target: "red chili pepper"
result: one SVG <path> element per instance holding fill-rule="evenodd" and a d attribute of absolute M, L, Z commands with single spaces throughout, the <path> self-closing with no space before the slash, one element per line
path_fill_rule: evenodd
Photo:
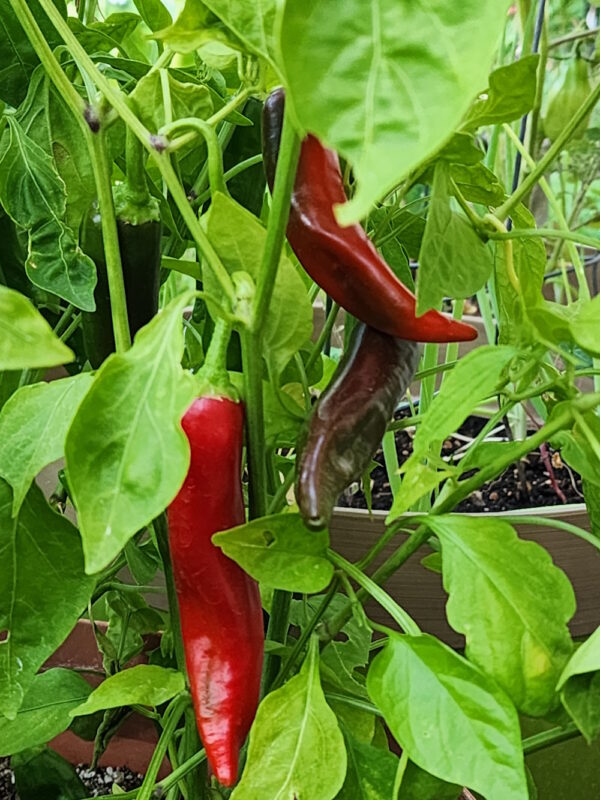
<path fill-rule="evenodd" d="M 452 319 L 434 310 L 416 317 L 416 297 L 395 275 L 380 255 L 361 226 L 357 224 L 342 228 L 334 217 L 334 206 L 347 201 L 337 154 L 326 148 L 314 136 L 308 135 L 302 144 L 287 230 L 287 238 L 301 264 L 315 282 L 334 300 L 358 319 L 372 327 L 390 335 L 412 341 L 433 342 L 467 341 L 477 338 L 477 331 L 470 325 Z M 273 188 L 286 98 L 282 88 L 274 91 L 266 100 L 263 112 L 263 158 L 269 187 Z"/>
<path fill-rule="evenodd" d="M 184 484 L 168 511 L 170 548 L 176 585 L 187 668 L 199 732 L 212 770 L 222 785 L 231 787 L 237 779 L 239 752 L 254 718 L 258 703 L 263 654 L 263 618 L 258 586 L 240 567 L 211 542 L 212 534 L 246 522 L 241 485 L 241 466 L 244 414 L 243 405 L 226 397 L 210 396 L 196 399 L 185 414 L 182 424 L 191 446 L 191 464 Z"/>

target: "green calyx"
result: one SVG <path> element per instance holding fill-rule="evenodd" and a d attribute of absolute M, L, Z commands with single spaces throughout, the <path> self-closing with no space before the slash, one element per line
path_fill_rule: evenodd
<path fill-rule="evenodd" d="M 160 206 L 157 199 L 148 193 L 142 201 L 138 193 L 132 192 L 127 183 L 118 184 L 113 188 L 113 193 L 116 215 L 119 220 L 132 225 L 142 225 L 151 222 L 160 222 Z"/>

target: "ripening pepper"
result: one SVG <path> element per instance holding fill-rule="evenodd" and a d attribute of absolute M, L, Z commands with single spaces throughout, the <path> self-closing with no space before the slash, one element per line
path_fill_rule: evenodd
<path fill-rule="evenodd" d="M 308 135 L 302 143 L 287 229 L 287 238 L 300 263 L 315 282 L 334 300 L 359 320 L 387 334 L 413 341 L 432 342 L 470 341 L 478 336 L 473 326 L 452 319 L 432 309 L 417 318 L 415 296 L 397 277 L 378 252 L 360 225 L 356 224 L 343 228 L 335 221 L 334 206 L 347 202 L 337 154 L 324 146 L 313 135 Z M 271 93 L 265 103 L 263 113 L 263 161 L 269 186 L 273 189 L 280 142 L 285 102 L 284 90 L 280 88 Z"/>
<path fill-rule="evenodd" d="M 381 441 L 398 402 L 408 387 L 418 365 L 419 348 L 416 343 L 390 336 L 363 324 L 358 324 L 353 332 L 349 347 L 344 354 L 329 384 L 315 405 L 307 425 L 302 432 L 298 446 L 296 477 L 296 500 L 305 523 L 310 529 L 319 530 L 327 526 L 339 495 L 366 470 Z"/>
<path fill-rule="evenodd" d="M 190 442 L 191 462 L 187 476 L 179 493 L 168 509 L 169 543 L 177 593 L 186 664 L 198 728 L 212 770 L 222 785 L 230 787 L 237 779 L 239 752 L 254 718 L 258 704 L 264 644 L 263 616 L 258 586 L 240 567 L 211 542 L 212 534 L 245 523 L 241 476 L 244 412 L 243 405 L 230 397 L 216 395 L 197 397 L 183 417 L 182 426 Z"/>

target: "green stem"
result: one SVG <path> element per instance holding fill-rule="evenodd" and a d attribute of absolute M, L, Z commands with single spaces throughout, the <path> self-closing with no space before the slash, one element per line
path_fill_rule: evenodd
<path fill-rule="evenodd" d="M 422 632 L 417 624 L 404 609 L 400 606 L 379 586 L 370 578 L 354 565 L 332 550 L 328 550 L 328 556 L 334 565 L 343 571 L 357 583 L 387 611 L 405 633 L 412 635 L 418 635 Z"/>
<path fill-rule="evenodd" d="M 146 177 L 144 147 L 129 127 L 126 130 L 126 184 L 130 201 L 137 206 L 144 206 L 150 201 L 150 195 Z"/>
<path fill-rule="evenodd" d="M 514 228 L 507 233 L 495 232 L 489 232 L 485 235 L 490 239 L 496 240 L 515 239 L 542 238 L 549 238 L 570 241 L 577 243 L 583 246 L 592 247 L 596 250 L 600 248 L 600 238 L 593 237 L 568 230 L 563 230 L 548 228 L 522 229 Z"/>
<path fill-rule="evenodd" d="M 131 346 L 131 340 L 127 312 L 125 289 L 123 275 L 111 181 L 112 165 L 108 160 L 103 130 L 93 136 L 93 145 L 91 153 L 100 213 L 105 260 L 107 272 L 115 343 L 117 353 L 126 352 Z"/>
<path fill-rule="evenodd" d="M 262 154 L 257 154 L 239 163 L 223 174 L 223 178 L 226 184 L 227 183 L 241 173 L 250 168 L 258 164 L 262 163 Z M 194 199 L 193 204 L 196 208 L 201 207 L 211 196 L 210 188 Z"/>
<path fill-rule="evenodd" d="M 291 196 L 294 184 L 300 149 L 300 140 L 293 126 L 287 105 L 284 117 L 277 167 L 265 244 L 258 277 L 252 325 L 252 330 L 259 335 L 263 328 L 274 287 L 289 217 Z"/>
<path fill-rule="evenodd" d="M 277 489 L 269 504 L 267 513 L 270 514 L 276 513 L 288 504 L 285 501 L 287 493 L 294 482 L 295 478 L 294 469 L 291 468 Z"/>
<path fill-rule="evenodd" d="M 74 311 L 74 306 L 71 304 L 67 305 L 67 306 L 53 329 L 55 334 L 60 337 L 62 333 L 67 327 L 72 316 Z"/>
<path fill-rule="evenodd" d="M 402 785 L 409 759 L 407 751 L 403 749 L 396 773 L 392 797 L 397 798 Z"/>
<path fill-rule="evenodd" d="M 548 747 L 578 737 L 582 735 L 575 723 L 570 723 L 564 727 L 556 727 L 531 736 L 522 741 L 523 752 L 527 755 L 531 754 Z"/>
<path fill-rule="evenodd" d="M 249 510 L 250 520 L 265 516 L 267 505 L 267 481 L 266 458 L 264 439 L 264 423 L 262 373 L 261 337 L 248 331 L 243 331 L 241 336 L 245 402 L 246 406 L 248 450 L 248 466 L 250 479 L 249 486 Z"/>
<path fill-rule="evenodd" d="M 153 521 L 153 527 L 163 567 L 167 592 L 169 609 L 169 615 L 174 644 L 176 663 L 179 670 L 187 679 L 186 665 L 176 589 L 170 554 L 167 516 L 165 511 Z"/>
<path fill-rule="evenodd" d="M 302 654 L 313 632 L 333 600 L 336 594 L 338 583 L 338 579 L 334 578 L 315 613 L 299 637 L 286 660 L 283 664 L 279 673 L 272 682 L 271 689 L 274 690 L 282 685 L 292 669 L 300 655 Z"/>
<path fill-rule="evenodd" d="M 570 120 L 532 172 L 527 176 L 513 193 L 500 207 L 496 209 L 495 216 L 501 220 L 508 218 L 513 210 L 533 187 L 558 155 L 577 129 L 580 123 L 594 107 L 600 96 L 600 83 L 595 86 L 586 100 Z"/>
<path fill-rule="evenodd" d="M 306 364 L 306 370 L 308 373 L 314 365 L 324 349 L 325 344 L 328 340 L 337 319 L 340 308 L 339 304 L 334 302 L 327 318 Z"/>
<path fill-rule="evenodd" d="M 63 342 L 67 342 L 73 334 L 79 327 L 81 325 L 82 317 L 81 313 L 78 313 L 72 320 L 71 322 L 64 332 L 59 337 Z"/>
<path fill-rule="evenodd" d="M 181 717 L 189 703 L 189 695 L 182 695 L 174 699 L 166 711 L 163 718 L 163 730 L 157 745 L 154 751 L 149 764 L 142 784 L 137 795 L 137 800 L 150 800 L 154 794 L 156 779 L 171 740 Z"/>
<path fill-rule="evenodd" d="M 197 118 L 183 118 L 162 127 L 158 134 L 168 137 L 176 130 L 180 128 L 192 128 L 202 135 L 206 142 L 208 154 L 208 169 L 210 189 L 212 194 L 219 192 L 228 194 L 224 176 L 222 154 L 219 143 L 216 129 L 207 122 Z M 173 152 L 173 147 L 169 144 L 167 152 Z"/>
<path fill-rule="evenodd" d="M 247 100 L 253 88 L 245 88 L 236 95 L 224 106 L 218 111 L 213 114 L 205 123 L 214 128 L 215 128 L 228 117 L 230 113 L 235 110 Z M 169 146 L 170 151 L 173 152 L 182 148 L 193 142 L 199 133 L 192 131 L 179 137 L 171 142 Z M 201 133 L 199 129 L 196 130 Z"/>
<path fill-rule="evenodd" d="M 513 524 L 525 524 L 538 525 L 555 529 L 563 530 L 586 541 L 600 551 L 600 539 L 593 534 L 579 527 L 563 521 L 559 519 L 548 519 L 540 517 L 525 515 L 520 515 L 502 514 L 502 520 Z"/>

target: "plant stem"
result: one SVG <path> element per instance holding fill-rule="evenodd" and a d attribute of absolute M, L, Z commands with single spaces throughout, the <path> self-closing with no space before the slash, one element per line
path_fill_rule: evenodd
<path fill-rule="evenodd" d="M 487 238 L 495 240 L 535 238 L 549 238 L 570 241 L 589 247 L 596 249 L 600 248 L 600 238 L 596 238 L 568 230 L 554 229 L 552 228 L 514 229 L 508 232 L 486 232 Z"/>
<path fill-rule="evenodd" d="M 510 216 L 511 212 L 533 187 L 558 155 L 576 130 L 581 122 L 593 108 L 600 97 L 600 82 L 592 90 L 586 100 L 570 120 L 532 172 L 528 175 L 506 201 L 496 210 L 495 215 L 498 219 L 503 220 Z"/>
<path fill-rule="evenodd" d="M 174 644 L 176 663 L 179 670 L 187 679 L 186 665 L 176 589 L 170 555 L 169 545 L 167 516 L 164 512 L 153 520 L 153 527 L 163 567 L 167 592 L 169 609 L 169 615 Z"/>
<path fill-rule="evenodd" d="M 340 308 L 339 304 L 333 302 L 324 325 L 308 359 L 305 368 L 308 373 L 323 351 L 324 347 L 330 336 L 336 321 Z"/>
<path fill-rule="evenodd" d="M 148 203 L 150 198 L 150 194 L 146 178 L 144 151 L 143 146 L 128 126 L 126 132 L 126 183 L 131 200 L 135 205 L 142 206 Z"/>
<path fill-rule="evenodd" d="M 82 319 L 81 313 L 78 313 L 72 320 L 70 324 L 60 336 L 61 341 L 67 342 L 73 334 L 79 327 L 81 323 Z"/>
<path fill-rule="evenodd" d="M 412 635 L 418 635 L 422 632 L 417 624 L 404 609 L 400 606 L 379 586 L 370 578 L 354 565 L 349 562 L 340 555 L 329 549 L 328 554 L 329 559 L 357 583 L 386 610 L 397 623 L 405 633 Z"/>
<path fill-rule="evenodd" d="M 163 760 L 165 756 L 170 742 L 181 717 L 189 703 L 189 695 L 181 695 L 174 699 L 166 710 L 162 721 L 163 729 L 160 738 L 151 758 L 142 784 L 137 795 L 137 800 L 151 800 L 154 793 L 156 778 Z"/>
<path fill-rule="evenodd" d="M 266 316 L 273 292 L 290 212 L 290 202 L 300 150 L 300 140 L 293 127 L 289 112 L 289 106 L 286 106 L 282 130 L 281 140 L 266 239 L 259 272 L 252 324 L 252 331 L 260 334 L 263 329 Z"/>
<path fill-rule="evenodd" d="M 556 727 L 528 737 L 522 741 L 523 752 L 527 755 L 531 754 L 548 747 L 578 737 L 582 735 L 574 723 L 570 723 L 564 727 Z"/>
<path fill-rule="evenodd" d="M 230 113 L 247 100 L 252 90 L 251 88 L 245 88 L 236 95 L 222 108 L 211 116 L 205 123 L 214 128 L 219 124 L 225 120 Z M 171 152 L 175 151 L 193 142 L 201 130 L 195 126 L 197 132 L 192 131 L 184 134 L 171 142 L 170 147 Z"/>
<path fill-rule="evenodd" d="M 108 280 L 116 353 L 126 352 L 131 346 L 131 340 L 127 314 L 125 290 L 117 229 L 117 223 L 113 199 L 111 178 L 112 166 L 107 156 L 103 128 L 93 136 L 91 153 L 97 191 Z"/>
<path fill-rule="evenodd" d="M 224 173 L 223 178 L 226 184 L 235 177 L 246 170 L 258 164 L 262 163 L 262 154 L 258 154 L 249 158 L 248 158 L 237 164 L 228 171 Z M 201 207 L 211 196 L 211 190 L 207 190 L 194 199 L 193 204 L 196 208 Z"/>
<path fill-rule="evenodd" d="M 211 193 L 219 192 L 227 194 L 226 184 L 224 178 L 222 154 L 217 135 L 216 129 L 207 122 L 197 118 L 183 118 L 164 126 L 158 133 L 169 138 L 171 133 L 180 128 L 192 128 L 202 135 L 206 142 L 208 155 L 208 170 Z M 169 144 L 167 152 L 173 152 L 173 147 Z"/>

